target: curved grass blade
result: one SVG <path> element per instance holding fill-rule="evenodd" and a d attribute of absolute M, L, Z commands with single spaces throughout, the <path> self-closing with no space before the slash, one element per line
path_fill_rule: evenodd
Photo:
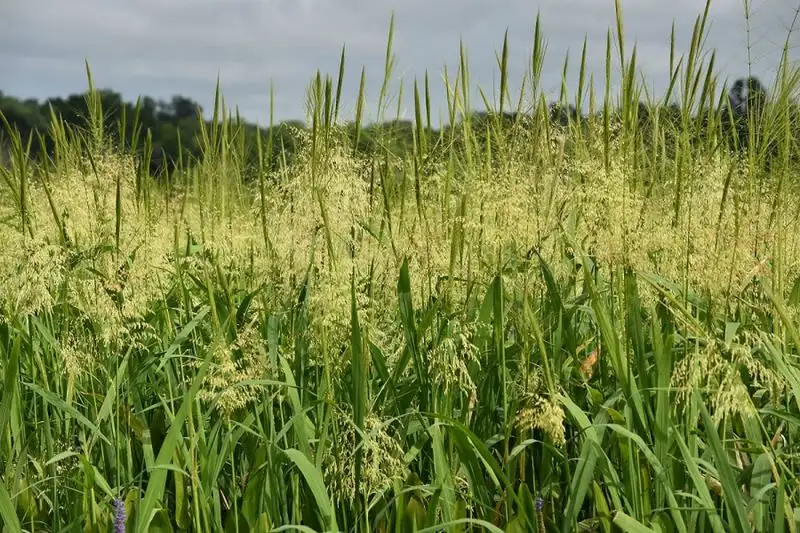
<path fill-rule="evenodd" d="M 143 500 L 137 514 L 138 522 L 136 529 L 138 533 L 143 533 L 149 530 L 149 526 L 156 513 L 156 504 L 163 496 L 168 470 L 159 467 L 170 464 L 174 455 L 174 451 L 178 445 L 184 423 L 210 365 L 210 351 L 193 381 L 189 390 L 186 394 L 177 413 L 171 422 L 169 429 L 156 458 Z"/>
<path fill-rule="evenodd" d="M 614 524 L 621 528 L 624 531 L 628 533 L 656 533 L 656 530 L 650 528 L 628 515 L 622 511 L 618 511 L 613 520 Z"/>
<path fill-rule="evenodd" d="M 24 382 L 24 385 L 29 389 L 39 395 L 44 401 L 75 418 L 78 422 L 89 430 L 91 434 L 101 440 L 106 444 L 111 445 L 109 439 L 101 432 L 99 428 L 76 409 L 61 398 L 50 392 L 43 389 L 35 383 Z"/>
<path fill-rule="evenodd" d="M 729 526 L 735 533 L 747 533 L 751 532 L 742 495 L 740 491 L 733 471 L 729 463 L 728 456 L 723 446 L 715 425 L 706 406 L 702 401 L 697 391 L 693 391 L 693 400 L 698 407 L 703 420 L 710 450 L 714 459 L 722 487 L 724 497 L 730 511 L 731 517 Z"/>
<path fill-rule="evenodd" d="M 724 525 L 718 513 L 710 492 L 706 483 L 702 476 L 693 456 L 683 438 L 676 429 L 674 432 L 674 439 L 677 444 L 684 462 L 687 467 L 688 471 L 702 504 L 707 511 L 710 523 L 714 533 L 725 533 Z"/>
<path fill-rule="evenodd" d="M 283 450 L 286 455 L 299 469 L 313 494 L 324 523 L 328 525 L 328 531 L 338 531 L 338 527 L 336 521 L 331 502 L 324 484 L 322 476 L 319 471 L 302 452 L 296 449 Z"/>
<path fill-rule="evenodd" d="M 8 491 L 4 485 L 0 485 L 0 516 L 4 525 L 4 530 L 10 533 L 22 533 L 22 528 L 19 519 L 16 514 L 13 503 L 8 492 Z"/>

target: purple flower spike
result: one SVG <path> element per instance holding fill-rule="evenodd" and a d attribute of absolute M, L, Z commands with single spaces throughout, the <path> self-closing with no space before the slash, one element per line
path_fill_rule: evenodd
<path fill-rule="evenodd" d="M 543 511 L 544 505 L 544 501 L 542 497 L 538 496 L 535 500 L 536 517 L 538 533 L 546 533 L 546 529 L 544 519 L 544 515 Z"/>
<path fill-rule="evenodd" d="M 114 533 L 126 533 L 126 514 L 124 502 L 116 498 L 114 501 L 115 512 Z"/>

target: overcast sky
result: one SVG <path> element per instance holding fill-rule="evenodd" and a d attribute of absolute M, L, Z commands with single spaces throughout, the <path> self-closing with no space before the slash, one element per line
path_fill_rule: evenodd
<path fill-rule="evenodd" d="M 469 55 L 473 85 L 490 92 L 499 84 L 495 54 L 501 49 L 504 31 L 509 30 L 511 88 L 518 89 L 531 52 L 536 15 L 540 11 L 548 49 L 543 88 L 558 92 L 564 55 L 570 50 L 570 80 L 574 86 L 584 36 L 589 42 L 588 68 L 595 73 L 600 91 L 603 78 L 606 30 L 614 25 L 614 0 L 255 0 L 0 0 L 0 90 L 7 94 L 40 99 L 83 91 L 87 87 L 83 61 L 88 58 L 97 86 L 117 90 L 129 101 L 141 94 L 165 99 L 178 92 L 199 102 L 208 111 L 213 107 L 214 85 L 219 74 L 227 107 L 238 105 L 245 118 L 263 123 L 269 119 L 269 86 L 274 83 L 276 119 L 304 118 L 305 89 L 317 69 L 335 75 L 342 45 L 347 49 L 343 113 L 350 114 L 354 108 L 361 66 L 367 68 L 367 95 L 373 117 L 381 81 L 390 14 L 395 13 L 395 94 L 401 77 L 404 85 L 404 113 L 410 117 L 413 101 L 409 98 L 414 78 L 430 72 L 435 113 L 445 110 L 442 74 L 446 64 L 452 74 L 457 66 L 459 41 L 463 40 Z M 623 0 L 628 51 L 637 42 L 640 65 L 648 84 L 663 95 L 668 79 L 669 35 L 675 21 L 679 54 L 687 49 L 694 21 L 705 5 L 702 0 Z M 751 16 L 753 72 L 771 84 L 779 56 L 800 0 L 752 0 Z M 747 74 L 747 39 L 743 0 L 712 0 L 711 25 L 705 49 L 716 48 L 718 71 L 733 79 Z M 800 33 L 791 37 L 794 54 L 800 51 Z"/>

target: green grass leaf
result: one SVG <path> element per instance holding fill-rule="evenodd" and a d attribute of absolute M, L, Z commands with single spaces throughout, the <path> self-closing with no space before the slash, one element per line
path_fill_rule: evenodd
<path fill-rule="evenodd" d="M 156 506 L 163 498 L 168 470 L 162 467 L 171 463 L 176 448 L 179 444 L 179 440 L 183 438 L 182 432 L 184 423 L 194 403 L 197 394 L 210 365 L 210 352 L 195 376 L 189 389 L 183 399 L 178 411 L 170 423 L 169 429 L 156 457 L 154 466 L 149 479 L 143 500 L 138 510 L 136 532 L 144 533 L 149 530 L 150 523 L 157 512 Z"/>
<path fill-rule="evenodd" d="M 327 530 L 334 532 L 339 531 L 331 502 L 326 488 L 324 484 L 322 475 L 319 471 L 308 459 L 303 453 L 296 449 L 287 449 L 282 452 L 295 464 L 302 474 L 314 496 L 319 511 L 323 521 L 329 529 Z"/>
<path fill-rule="evenodd" d="M 16 514 L 14 506 L 8 491 L 4 485 L 0 484 L 0 515 L 5 529 L 10 533 L 22 533 L 22 529 L 20 521 Z"/>
<path fill-rule="evenodd" d="M 657 533 L 657 531 L 648 527 L 647 527 L 640 522 L 628 515 L 622 511 L 618 511 L 615 515 L 613 521 L 615 525 L 616 525 L 624 531 L 628 533 Z"/>
<path fill-rule="evenodd" d="M 722 484 L 723 496 L 728 506 L 730 515 L 729 524 L 729 530 L 738 533 L 751 533 L 744 502 L 736 477 L 729 463 L 728 455 L 723 446 L 715 425 L 705 405 L 702 401 L 698 392 L 693 391 L 693 401 L 698 408 L 702 418 L 710 449 L 713 458 Z"/>

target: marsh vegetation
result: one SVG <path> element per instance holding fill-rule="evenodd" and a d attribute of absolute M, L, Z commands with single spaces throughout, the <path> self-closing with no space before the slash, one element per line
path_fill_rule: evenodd
<path fill-rule="evenodd" d="M 699 15 L 687 57 L 670 57 L 671 86 L 661 100 L 647 100 L 638 78 L 636 50 L 625 45 L 622 12 L 608 37 L 606 81 L 614 67 L 622 73 L 619 94 L 585 76 L 585 52 L 575 95 L 551 109 L 542 97 L 543 31 L 537 23 L 531 66 L 519 95 L 508 92 L 507 45 L 498 56 L 500 92 L 484 98 L 486 113 L 475 115 L 467 54 L 446 76 L 449 127 L 432 128 L 428 76 L 408 89 L 415 114 L 406 150 L 396 150 L 388 128 L 372 128 L 369 149 L 363 149 L 363 78 L 354 122 L 343 125 L 339 116 L 342 76 L 315 76 L 308 89 L 309 127 L 294 129 L 292 158 L 288 159 L 274 128 L 247 130 L 227 112 L 219 93 L 211 121 L 197 122 L 198 155 L 156 180 L 139 158 L 152 150 L 152 137 L 137 121 L 138 107 L 109 125 L 90 76 L 85 127 L 78 129 L 54 113 L 46 133 L 23 136 L 5 120 L 11 161 L 0 172 L 0 515 L 4 531 L 460 531 L 795 532 L 800 524 L 798 441 L 800 437 L 800 194 L 796 98 L 800 75 L 785 52 L 773 85 L 737 101 L 720 89 L 713 54 L 700 50 L 709 10 Z M 387 81 L 393 76 L 390 29 L 378 116 L 392 120 Z"/>

